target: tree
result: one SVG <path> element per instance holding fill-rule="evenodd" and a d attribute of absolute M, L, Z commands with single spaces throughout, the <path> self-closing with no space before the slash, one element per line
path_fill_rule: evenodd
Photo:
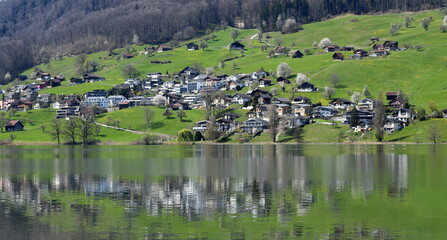
<path fill-rule="evenodd" d="M 284 42 L 285 41 L 281 38 L 275 38 L 274 41 L 276 45 L 281 46 Z"/>
<path fill-rule="evenodd" d="M 374 110 L 373 127 L 375 130 L 375 134 L 376 140 L 380 142 L 383 141 L 384 135 L 384 126 L 386 114 L 385 110 L 385 106 L 382 100 L 382 98 L 383 98 L 381 93 L 379 93 L 378 98 L 374 100 Z"/>
<path fill-rule="evenodd" d="M 235 61 L 232 61 L 232 67 L 234 71 L 237 67 L 237 65 Z"/>
<path fill-rule="evenodd" d="M 194 140 L 195 141 L 203 141 L 204 139 L 204 138 L 203 134 L 199 131 L 197 131 L 196 133 L 195 131 Z"/>
<path fill-rule="evenodd" d="M 208 44 L 204 41 L 201 41 L 199 47 L 204 51 L 205 48 L 208 48 Z"/>
<path fill-rule="evenodd" d="M 76 144 L 76 138 L 78 127 L 77 120 L 74 118 L 69 118 L 65 123 L 62 129 L 62 134 L 65 138 L 68 141 L 72 144 Z"/>
<path fill-rule="evenodd" d="M 436 144 L 441 136 L 440 130 L 438 125 L 437 123 L 433 123 L 429 126 L 428 131 L 428 140 L 432 141 L 435 145 Z"/>
<path fill-rule="evenodd" d="M 292 137 L 297 142 L 303 142 L 304 140 L 304 131 L 302 127 L 294 127 L 296 128 L 291 128 L 287 129 L 286 134 Z"/>
<path fill-rule="evenodd" d="M 398 24 L 396 23 L 391 23 L 390 26 L 389 33 L 393 35 L 395 35 L 399 30 L 400 29 Z"/>
<path fill-rule="evenodd" d="M 258 41 L 261 42 L 262 42 L 262 38 L 263 36 L 262 31 L 259 31 L 257 35 Z"/>
<path fill-rule="evenodd" d="M 46 133 L 50 134 L 51 138 L 58 141 L 57 142 L 59 145 L 60 143 L 60 138 L 62 134 L 62 124 L 63 122 L 59 119 L 53 119 L 51 122 L 50 126 L 50 130 Z"/>
<path fill-rule="evenodd" d="M 87 145 L 91 143 L 93 140 L 93 136 L 94 136 L 97 129 L 94 127 L 96 126 L 95 121 L 95 117 L 93 112 L 86 114 L 78 119 L 77 123 L 78 127 L 78 133 L 81 139 L 83 145 Z"/>
<path fill-rule="evenodd" d="M 431 21 L 428 17 L 427 19 L 424 19 L 420 21 L 420 26 L 426 30 L 424 31 L 428 31 L 429 27 L 431 23 Z"/>
<path fill-rule="evenodd" d="M 306 55 L 311 55 L 311 50 L 308 48 L 307 48 L 304 50 Z"/>
<path fill-rule="evenodd" d="M 319 48 L 325 48 L 327 46 L 332 45 L 332 43 L 330 39 L 328 38 L 323 38 L 318 45 Z"/>
<path fill-rule="evenodd" d="M 183 118 L 186 118 L 187 116 L 185 111 L 183 110 L 178 110 L 177 113 L 177 117 L 181 119 L 179 120 L 183 122 Z"/>
<path fill-rule="evenodd" d="M 439 28 L 442 33 L 447 32 L 447 25 L 441 25 L 440 28 Z"/>
<path fill-rule="evenodd" d="M 159 136 L 155 134 L 147 134 L 142 138 L 144 139 L 142 139 L 145 145 L 153 145 L 158 143 L 162 141 L 161 140 L 160 136 Z"/>
<path fill-rule="evenodd" d="M 340 82 L 340 78 L 337 74 L 333 73 L 331 73 L 331 74 L 328 81 L 329 81 L 329 84 L 335 88 Z"/>
<path fill-rule="evenodd" d="M 16 134 L 11 133 L 9 136 L 11 144 L 12 142 L 13 144 L 13 142 L 16 138 L 17 137 Z"/>
<path fill-rule="evenodd" d="M 98 68 L 99 64 L 97 61 L 91 60 L 93 61 L 87 61 L 88 68 L 88 72 L 96 72 L 97 70 L 97 66 Z"/>
<path fill-rule="evenodd" d="M 270 131 L 270 132 L 272 139 L 273 142 L 276 142 L 277 135 L 279 132 L 279 127 L 280 125 L 278 113 L 276 110 L 276 107 L 273 105 L 268 105 L 267 108 L 266 116 L 269 120 L 268 124 L 268 128 Z"/>
<path fill-rule="evenodd" d="M 167 100 L 166 97 L 165 97 L 161 95 L 156 95 L 152 100 L 153 104 L 157 106 L 162 106 L 166 105 Z"/>
<path fill-rule="evenodd" d="M 447 26 L 447 14 L 445 17 L 444 15 L 443 21 L 443 25 L 446 26 Z"/>
<path fill-rule="evenodd" d="M 370 97 L 371 94 L 370 93 L 369 89 L 367 85 L 365 85 L 362 91 L 363 96 L 366 98 Z"/>
<path fill-rule="evenodd" d="M 416 114 L 417 120 L 418 118 L 421 122 L 422 121 L 426 120 L 427 116 L 425 108 L 421 107 L 418 107 L 416 110 Z"/>
<path fill-rule="evenodd" d="M 356 127 L 359 123 L 359 118 L 357 109 L 354 107 L 351 111 L 350 115 L 351 115 L 350 121 L 349 123 L 351 128 L 354 127 Z"/>
<path fill-rule="evenodd" d="M 341 130 L 340 130 L 337 135 L 337 141 L 340 142 L 345 138 L 346 138 L 345 131 Z"/>
<path fill-rule="evenodd" d="M 41 128 L 43 133 L 45 133 L 46 127 L 48 126 L 44 125 L 41 125 L 40 128 Z"/>
<path fill-rule="evenodd" d="M 361 100 L 361 94 L 358 92 L 354 92 L 351 97 L 351 101 L 357 103 Z"/>
<path fill-rule="evenodd" d="M 131 78 L 137 78 L 141 76 L 141 72 L 136 69 L 133 65 L 129 64 L 127 65 L 125 65 L 121 70 L 124 77 Z"/>
<path fill-rule="evenodd" d="M 286 22 L 282 25 L 281 32 L 281 33 L 286 34 L 297 32 L 301 27 L 302 26 L 298 23 L 297 23 L 295 19 L 290 18 L 285 21 Z"/>
<path fill-rule="evenodd" d="M 327 86 L 325 87 L 324 88 L 323 96 L 327 98 L 327 99 L 331 99 L 332 97 L 335 93 L 335 89 Z"/>
<path fill-rule="evenodd" d="M 146 126 L 146 128 L 150 128 L 152 125 L 152 121 L 155 116 L 155 111 L 148 106 L 145 106 L 144 109 L 144 114 Z"/>
<path fill-rule="evenodd" d="M 312 46 L 315 50 L 318 46 L 318 45 L 317 41 L 314 41 L 312 45 Z"/>
<path fill-rule="evenodd" d="M 288 78 L 292 73 L 292 71 L 290 67 L 287 63 L 281 62 L 283 63 L 280 63 L 277 67 L 277 75 L 278 77 L 283 76 L 281 77 Z"/>
<path fill-rule="evenodd" d="M 206 74 L 209 75 L 213 74 L 215 71 L 214 67 L 207 67 L 206 70 Z"/>
<path fill-rule="evenodd" d="M 412 23 L 414 19 L 410 16 L 409 15 L 405 15 L 404 18 L 404 20 L 403 25 L 407 28 L 409 28 L 411 23 Z"/>
<path fill-rule="evenodd" d="M 292 41 L 291 44 L 291 48 L 294 48 L 296 46 L 295 41 Z"/>
<path fill-rule="evenodd" d="M 211 117 L 210 120 L 210 122 L 206 129 L 204 133 L 205 139 L 208 141 L 213 141 L 219 138 L 220 137 L 220 133 L 218 130 L 218 126 L 217 126 L 215 117 Z"/>
<path fill-rule="evenodd" d="M 309 82 L 310 80 L 307 76 L 302 73 L 298 73 L 296 77 L 296 83 L 299 85 L 303 84 L 305 82 Z"/>
<path fill-rule="evenodd" d="M 236 39 L 240 34 L 239 30 L 237 28 L 233 28 L 231 32 L 231 36 L 235 42 Z"/>
<path fill-rule="evenodd" d="M 190 142 L 194 141 L 194 132 L 192 130 L 188 129 L 181 129 L 177 134 L 177 141 L 180 142 Z"/>
<path fill-rule="evenodd" d="M 7 72 L 4 77 L 4 81 L 7 82 L 11 81 L 11 74 L 8 72 Z"/>
<path fill-rule="evenodd" d="M 82 54 L 78 56 L 75 60 L 77 68 L 77 73 L 80 75 L 84 75 L 86 72 L 86 70 L 84 66 L 87 58 L 88 57 L 84 54 Z"/>
<path fill-rule="evenodd" d="M 136 34 L 134 34 L 132 39 L 132 43 L 134 44 L 138 44 L 140 41 L 140 39 L 138 35 Z"/>
<path fill-rule="evenodd" d="M 225 65 L 225 63 L 222 59 L 219 63 L 219 67 L 220 69 L 224 69 Z"/>
<path fill-rule="evenodd" d="M 172 113 L 167 107 L 163 113 L 163 117 L 164 116 L 167 118 L 165 119 L 169 119 L 172 114 Z"/>

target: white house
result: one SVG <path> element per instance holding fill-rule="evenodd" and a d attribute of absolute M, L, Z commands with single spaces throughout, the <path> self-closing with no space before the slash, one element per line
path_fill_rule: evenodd
<path fill-rule="evenodd" d="M 105 97 L 90 97 L 85 99 L 82 105 L 85 106 L 95 106 L 103 108 L 108 108 L 109 106 L 109 102 L 107 98 Z"/>
<path fill-rule="evenodd" d="M 114 96 L 110 96 L 107 98 L 108 102 L 108 106 L 111 107 L 117 107 L 120 102 L 123 102 L 127 100 L 124 96 L 120 95 L 112 95 Z"/>

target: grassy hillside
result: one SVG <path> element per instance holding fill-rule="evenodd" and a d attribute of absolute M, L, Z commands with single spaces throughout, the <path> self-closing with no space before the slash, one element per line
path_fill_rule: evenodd
<path fill-rule="evenodd" d="M 341 79 L 341 83 L 337 90 L 336 97 L 349 98 L 352 91 L 361 91 L 364 85 L 368 85 L 372 94 L 400 89 L 406 92 L 413 104 L 426 106 L 429 101 L 436 101 L 440 108 L 447 108 L 447 82 L 445 78 L 447 74 L 447 33 L 440 33 L 439 28 L 443 19 L 438 10 L 413 14 L 414 21 L 409 28 L 402 28 L 397 34 L 392 35 L 388 32 L 390 23 L 402 23 L 404 14 L 389 14 L 373 16 L 367 15 L 361 16 L 345 15 L 327 21 L 303 25 L 304 30 L 297 33 L 285 35 L 278 33 L 264 33 L 264 41 L 268 41 L 273 44 L 275 38 L 283 38 L 285 46 L 290 47 L 292 41 L 296 43 L 296 48 L 302 51 L 308 47 L 314 54 L 300 59 L 291 59 L 285 56 L 280 56 L 272 58 L 267 57 L 267 53 L 260 50 L 258 41 L 250 38 L 256 34 L 257 30 L 241 30 L 241 35 L 237 38 L 247 46 L 244 56 L 234 60 L 238 67 L 233 69 L 230 62 L 226 62 L 224 69 L 217 69 L 218 73 L 234 74 L 255 71 L 262 67 L 268 71 L 275 72 L 278 64 L 285 61 L 292 67 L 294 74 L 301 72 L 309 76 L 312 82 L 321 88 L 328 85 L 328 79 L 331 73 L 337 73 Z M 60 87 L 44 90 L 45 93 L 82 93 L 89 90 L 101 88 L 106 89 L 123 82 L 125 78 L 121 72 L 121 68 L 128 64 L 132 64 L 143 73 L 154 72 L 173 73 L 196 62 L 200 63 L 205 67 L 211 66 L 217 67 L 220 60 L 232 57 L 241 56 L 241 52 L 229 51 L 225 47 L 232 42 L 230 35 L 230 29 L 216 32 L 217 38 L 213 41 L 208 42 L 209 47 L 203 51 L 187 51 L 185 47 L 181 47 L 173 51 L 158 53 L 150 57 L 140 55 L 130 59 L 117 61 L 115 57 L 110 57 L 107 52 L 101 52 L 89 55 L 87 60 L 97 60 L 100 64 L 100 70 L 95 73 L 108 78 L 103 82 L 67 87 Z M 389 57 L 337 62 L 332 61 L 331 54 L 319 54 L 321 50 L 312 48 L 313 42 L 318 42 L 325 37 L 329 37 L 333 43 L 341 46 L 348 45 L 369 50 L 372 46 L 368 46 L 370 36 L 379 36 L 382 42 L 387 39 L 399 41 L 401 47 L 419 45 L 424 47 L 420 50 L 412 50 L 393 52 Z M 74 57 L 67 57 L 60 61 L 53 61 L 48 65 L 42 65 L 38 67 L 55 75 L 62 73 L 68 78 L 76 75 L 76 70 Z M 434 20 L 427 32 L 419 26 L 419 20 L 432 16 Z M 315 101 L 326 101 L 320 93 L 305 94 Z M 172 64 L 151 64 L 150 60 L 171 60 Z M 143 51 L 143 46 L 135 46 L 137 52 Z M 30 69 L 23 74 L 32 73 Z M 116 52 L 123 51 L 117 48 Z M 351 20 L 357 18 L 357 22 Z"/>

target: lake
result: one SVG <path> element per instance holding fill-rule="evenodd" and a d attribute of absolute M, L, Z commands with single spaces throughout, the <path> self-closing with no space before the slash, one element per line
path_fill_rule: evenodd
<path fill-rule="evenodd" d="M 193 146 L 168 145 L 164 146 L 68 146 L 0 146 L 0 239 L 446 239 L 447 232 L 447 145 L 197 145 Z"/>

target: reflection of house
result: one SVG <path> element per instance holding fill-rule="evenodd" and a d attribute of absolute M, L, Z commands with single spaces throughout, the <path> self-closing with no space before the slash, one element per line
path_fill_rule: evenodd
<path fill-rule="evenodd" d="M 22 123 L 18 120 L 12 120 L 7 123 L 6 122 L 5 129 L 8 132 L 23 131 L 24 129 L 24 127 Z"/>

